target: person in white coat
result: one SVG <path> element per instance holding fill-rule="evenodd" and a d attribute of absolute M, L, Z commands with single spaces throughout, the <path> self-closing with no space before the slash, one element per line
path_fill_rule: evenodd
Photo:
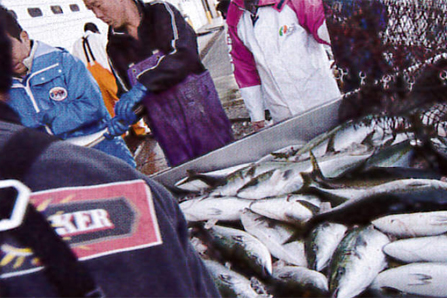
<path fill-rule="evenodd" d="M 87 67 L 88 63 L 83 44 L 83 40 L 87 39 L 96 61 L 104 68 L 111 72 L 111 69 L 108 60 L 107 54 L 105 50 L 107 42 L 105 37 L 103 38 L 97 26 L 93 23 L 89 22 L 84 25 L 84 36 L 76 41 L 73 46 L 72 54 L 79 58 Z"/>
<path fill-rule="evenodd" d="M 330 68 L 330 63 L 325 47 L 330 45 L 330 38 L 326 26 L 322 0 L 232 0 L 229 7 L 226 20 L 231 41 L 231 54 L 234 65 L 234 75 L 249 113 L 253 126 L 257 130 L 265 126 L 264 109 L 269 109 L 274 123 L 281 121 L 337 98 L 341 96 L 335 79 Z"/>

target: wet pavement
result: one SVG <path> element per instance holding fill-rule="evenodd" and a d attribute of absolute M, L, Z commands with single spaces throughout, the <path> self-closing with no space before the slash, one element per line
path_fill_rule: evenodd
<path fill-rule="evenodd" d="M 235 139 L 239 139 L 254 132 L 249 124 L 249 115 L 240 96 L 239 90 L 232 74 L 232 67 L 228 50 L 226 33 L 226 29 L 221 18 L 217 18 L 210 24 L 198 30 L 198 40 L 200 57 L 206 68 L 209 70 L 214 82 L 223 106 L 231 122 Z M 136 161 L 138 170 L 147 175 L 153 174 L 168 168 L 162 151 L 159 145 L 150 135 L 143 138 L 130 134 L 125 137 L 126 143 L 134 154 Z"/>

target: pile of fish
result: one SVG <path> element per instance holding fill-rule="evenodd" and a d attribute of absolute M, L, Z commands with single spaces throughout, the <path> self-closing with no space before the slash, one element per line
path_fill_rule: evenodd
<path fill-rule="evenodd" d="M 305 143 L 290 146 L 272 153 L 255 162 L 206 173 L 189 172 L 187 177 L 177 182 L 175 191 L 181 193 L 180 206 L 190 226 L 191 241 L 205 263 L 224 297 L 332 297 L 336 298 L 408 296 L 417 295 L 439 297 L 447 297 L 447 239 L 447 184 L 438 173 L 429 170 L 412 167 L 417 143 L 412 133 L 398 133 L 386 129 L 379 118 L 368 125 L 347 122 Z"/>

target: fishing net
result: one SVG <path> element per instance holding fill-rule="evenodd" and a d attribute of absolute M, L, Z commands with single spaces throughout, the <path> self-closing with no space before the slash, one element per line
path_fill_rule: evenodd
<path fill-rule="evenodd" d="M 399 116 L 411 114 L 416 110 L 420 113 L 437 102 L 439 109 L 447 97 L 447 0 L 323 0 L 328 28 L 331 38 L 335 64 L 335 72 L 344 96 L 340 114 L 342 120 L 356 118 L 368 114 L 384 114 L 388 116 Z M 431 114 L 436 116 L 430 123 L 446 120 L 445 107 Z"/>

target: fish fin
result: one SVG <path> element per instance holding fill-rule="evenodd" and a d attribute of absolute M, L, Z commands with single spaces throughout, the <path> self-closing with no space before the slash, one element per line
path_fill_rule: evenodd
<path fill-rule="evenodd" d="M 298 241 L 298 240 L 302 239 L 302 236 L 300 232 L 298 231 L 294 232 L 283 244 L 283 245 L 294 242 L 294 241 Z"/>
<path fill-rule="evenodd" d="M 222 185 L 226 183 L 226 177 L 218 178 L 220 177 L 212 177 L 208 175 L 201 173 L 200 173 L 195 170 L 194 170 L 188 169 L 190 170 L 186 170 L 187 175 L 186 179 L 185 179 L 180 183 L 175 184 L 175 188 L 181 189 L 180 186 L 189 182 L 196 180 L 200 180 L 204 182 L 204 183 L 208 185 L 208 188 L 214 188 L 218 186 Z"/>
<path fill-rule="evenodd" d="M 287 240 L 283 242 L 283 245 L 296 241 L 305 239 L 307 236 L 307 227 L 306 229 L 307 223 L 309 221 L 301 221 L 303 222 L 298 222 L 294 223 L 295 231 Z"/>
<path fill-rule="evenodd" d="M 312 169 L 312 173 L 316 179 L 317 177 L 318 179 L 323 181 L 326 180 L 326 179 L 323 174 L 316 158 L 312 151 L 310 151 L 310 157 L 313 170 Z"/>
<path fill-rule="evenodd" d="M 192 194 L 199 194 L 199 192 L 191 191 L 182 189 L 175 186 L 166 186 L 166 187 L 175 197 L 179 197 L 180 198 L 185 197 Z"/>
<path fill-rule="evenodd" d="M 298 200 L 299 203 L 308 209 L 313 213 L 311 214 L 316 214 L 320 212 L 320 208 L 317 206 L 307 201 L 303 200 Z"/>
<path fill-rule="evenodd" d="M 291 169 L 287 169 L 289 170 L 284 171 L 282 174 L 283 179 L 285 180 L 290 178 L 294 176 L 295 174 L 295 172 Z"/>
<path fill-rule="evenodd" d="M 302 177 L 303 181 L 303 185 L 301 189 L 304 191 L 305 190 L 309 189 L 313 184 L 313 182 L 321 183 L 326 180 L 319 166 L 316 158 L 312 151 L 310 151 L 310 156 L 312 167 L 313 168 L 311 172 L 302 172 L 300 173 Z"/>
<path fill-rule="evenodd" d="M 198 172 L 196 170 L 188 169 L 186 171 L 187 176 L 190 177 L 196 175 Z"/>
<path fill-rule="evenodd" d="M 331 206 L 331 207 L 335 207 L 344 203 L 349 200 L 345 197 L 339 196 L 340 195 L 329 194 L 325 192 L 323 188 L 316 186 L 311 185 L 307 190 L 300 193 L 302 193 L 309 194 L 317 196 L 322 200 L 330 202 Z M 320 208 L 320 213 L 321 211 L 321 206 Z"/>
<path fill-rule="evenodd" d="M 206 174 L 197 174 L 195 176 L 194 175 L 195 179 L 198 179 L 209 185 L 210 188 L 215 188 L 219 186 L 223 185 L 227 182 L 226 177 L 224 177 L 220 178 L 207 176 Z"/>
<path fill-rule="evenodd" d="M 433 225 L 445 225 L 447 222 L 447 216 L 441 216 L 439 215 L 434 217 L 434 221 Z"/>
<path fill-rule="evenodd" d="M 281 152 L 274 152 L 270 153 L 274 158 L 275 159 L 287 160 L 289 158 L 289 154 Z"/>
<path fill-rule="evenodd" d="M 393 138 L 391 138 L 385 142 L 382 146 L 383 148 L 387 148 L 391 146 L 394 142 L 395 141 L 397 136 L 395 132 L 393 132 L 392 137 Z"/>
<path fill-rule="evenodd" d="M 221 215 L 223 212 L 221 209 L 215 208 L 210 208 L 211 214 L 214 215 Z"/>
<path fill-rule="evenodd" d="M 245 168 L 243 169 L 248 169 L 246 173 L 246 176 L 253 177 L 255 176 L 257 167 L 258 167 L 258 164 L 256 163 L 251 163 Z"/>
<path fill-rule="evenodd" d="M 205 229 L 209 229 L 215 226 L 218 221 L 218 219 L 210 219 L 205 223 L 204 227 Z"/>
<path fill-rule="evenodd" d="M 335 151 L 334 145 L 335 141 L 335 134 L 333 135 L 331 135 L 328 141 L 328 143 L 326 149 L 326 154 L 329 153 L 334 153 Z"/>
<path fill-rule="evenodd" d="M 364 139 L 360 142 L 360 144 L 365 145 L 371 148 L 372 147 L 374 147 L 373 138 L 374 135 L 376 131 L 374 129 L 372 132 L 368 133 Z"/>
<path fill-rule="evenodd" d="M 420 273 L 414 273 L 410 275 L 413 275 L 414 277 L 414 282 L 412 283 L 408 283 L 409 286 L 418 286 L 425 285 L 433 283 L 432 282 L 433 277 L 431 275 Z"/>
<path fill-rule="evenodd" d="M 299 191 L 294 192 L 294 193 L 299 194 L 299 193 L 303 193 L 311 188 L 312 184 L 313 184 L 313 180 L 312 173 L 307 173 L 303 172 L 299 174 L 302 176 L 303 181 L 303 185 Z"/>

